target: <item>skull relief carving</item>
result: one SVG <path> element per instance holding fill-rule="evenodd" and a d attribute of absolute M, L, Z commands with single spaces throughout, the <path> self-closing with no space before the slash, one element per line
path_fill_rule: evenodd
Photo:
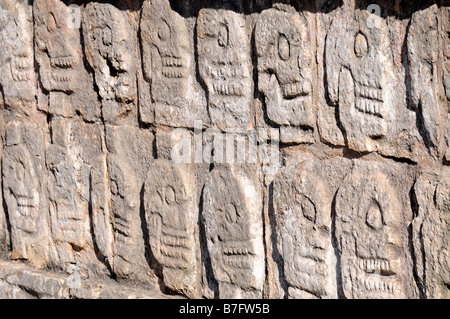
<path fill-rule="evenodd" d="M 397 192 L 391 185 L 385 174 L 378 170 L 369 169 L 371 163 L 357 168 L 346 179 L 343 186 L 339 189 L 336 200 L 336 232 L 342 267 L 343 292 L 347 298 L 409 298 L 414 296 L 413 282 L 411 269 L 405 254 L 408 250 L 408 235 L 401 204 Z"/>
<path fill-rule="evenodd" d="M 85 9 L 83 22 L 87 49 L 86 55 L 89 62 L 95 71 L 95 80 L 99 88 L 99 94 L 103 100 L 115 100 L 126 103 L 133 101 L 136 94 L 135 74 L 136 70 L 134 33 L 127 14 L 110 4 L 89 3 Z"/>
<path fill-rule="evenodd" d="M 367 28 L 367 20 L 370 13 L 365 10 L 357 11 L 351 15 L 342 9 L 334 19 L 327 36 L 326 51 L 327 79 L 329 96 L 333 104 L 338 105 L 340 121 L 344 128 L 348 143 L 348 147 L 358 151 L 372 151 L 376 149 L 376 140 L 386 135 L 388 127 L 389 111 L 388 77 L 392 66 L 389 60 L 389 36 L 386 21 L 380 17 L 374 16 L 378 21 L 381 28 Z"/>
<path fill-rule="evenodd" d="M 180 164 L 174 164 L 164 159 L 158 159 L 153 164 L 148 172 L 145 189 L 146 216 L 150 238 L 150 246 L 157 261 L 163 266 L 164 282 L 169 288 L 179 291 L 188 296 L 196 296 L 200 280 L 196 254 L 196 246 L 194 236 L 194 225 L 198 219 L 192 186 L 192 176 L 188 166 Z"/>
<path fill-rule="evenodd" d="M 48 91 L 59 91 L 67 93 L 72 93 L 76 90 L 78 82 L 77 69 L 83 68 L 82 61 L 82 53 L 80 37 L 80 32 L 78 28 L 74 28 L 69 24 L 71 11 L 69 7 L 61 0 L 36 0 L 33 4 L 33 9 L 35 13 L 36 53 L 36 57 L 40 67 L 40 74 L 43 86 Z"/>
<path fill-rule="evenodd" d="M 286 166 L 278 174 L 274 182 L 274 212 L 279 228 L 279 244 L 283 256 L 285 277 L 290 289 L 299 290 L 302 297 L 315 298 L 332 298 L 336 289 L 331 286 L 332 274 L 328 257 L 331 247 L 330 239 L 332 194 L 325 190 L 324 183 L 317 175 L 313 162 L 303 162 L 298 164 Z"/>
<path fill-rule="evenodd" d="M 243 298 L 247 297 L 254 298 L 261 297 L 262 287 L 264 278 L 263 267 L 264 260 L 262 242 L 262 226 L 259 217 L 260 211 L 258 201 L 259 196 L 255 185 L 245 176 L 237 172 L 237 168 L 220 168 L 215 169 L 210 175 L 204 189 L 203 201 L 207 246 L 211 256 L 211 262 L 215 277 L 219 284 L 219 295 L 224 298 Z"/>
<path fill-rule="evenodd" d="M 34 152 L 39 149 L 39 145 L 33 143 L 40 140 L 38 131 L 22 123 L 13 121 L 8 124 L 6 132 L 6 144 L 3 151 L 2 168 L 3 193 L 11 227 L 12 255 L 12 259 L 24 259 L 29 261 L 32 265 L 42 266 L 45 262 L 45 255 L 49 245 L 46 241 L 47 231 L 46 227 L 47 221 L 43 213 L 42 206 L 40 175 L 42 167 L 39 167 L 38 158 Z M 42 154 L 38 157 L 42 159 Z M 29 139 L 31 135 L 33 140 Z"/>
<path fill-rule="evenodd" d="M 308 31 L 309 30 L 306 20 L 299 15 L 293 7 L 279 5 L 274 8 L 264 11 L 256 25 L 255 36 L 258 60 L 259 89 L 265 95 L 267 112 L 269 119 L 279 126 L 314 127 L 314 118 L 312 100 L 312 54 Z"/>
<path fill-rule="evenodd" d="M 199 14 L 198 23 L 198 33 L 199 69 L 201 77 L 206 85 L 209 96 L 209 111 L 212 123 L 222 129 L 246 128 L 251 119 L 251 107 L 252 89 L 250 47 L 249 38 L 245 29 L 245 21 L 242 16 L 232 11 L 224 10 L 202 9 Z"/>
<path fill-rule="evenodd" d="M 33 27 L 31 6 L 25 1 L 19 1 L 5 0 L 0 3 L 0 43 L 2 43 L 2 52 L 0 52 L 0 81 L 6 104 L 14 106 L 20 106 L 34 101 L 35 93 L 35 79 L 33 49 Z"/>

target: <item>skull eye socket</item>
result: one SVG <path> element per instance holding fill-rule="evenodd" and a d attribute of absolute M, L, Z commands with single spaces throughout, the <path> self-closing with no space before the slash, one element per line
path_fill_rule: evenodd
<path fill-rule="evenodd" d="M 354 48 L 355 54 L 358 58 L 362 58 L 364 56 L 368 53 L 368 43 L 366 38 L 363 34 L 359 33 L 358 34 L 355 38 L 355 44 Z"/>
<path fill-rule="evenodd" d="M 103 30 L 102 35 L 102 41 L 105 46 L 111 46 L 113 41 L 112 40 L 112 31 L 108 28 L 107 28 Z"/>
<path fill-rule="evenodd" d="M 158 37 L 159 37 L 161 41 L 167 41 L 170 37 L 170 28 L 166 21 L 162 20 L 162 22 L 158 30 Z"/>
<path fill-rule="evenodd" d="M 226 25 L 221 25 L 219 29 L 218 36 L 218 42 L 219 46 L 224 47 L 228 45 L 229 39 L 229 33 L 228 29 Z"/>
<path fill-rule="evenodd" d="M 285 60 L 289 59 L 290 57 L 290 44 L 288 40 L 284 34 L 280 34 L 279 36 L 278 43 L 278 52 L 280 59 Z"/>
<path fill-rule="evenodd" d="M 310 199 L 305 196 L 301 195 L 299 195 L 296 199 L 297 205 L 300 207 L 303 217 L 309 221 L 315 223 L 316 221 L 316 210 L 315 206 Z"/>
<path fill-rule="evenodd" d="M 366 217 L 366 224 L 371 228 L 378 231 L 382 229 L 383 225 L 383 218 L 382 213 L 378 204 L 374 203 L 375 204 L 372 204 L 367 212 Z"/>
<path fill-rule="evenodd" d="M 239 214 L 237 212 L 236 207 L 232 204 L 228 204 L 225 209 L 225 216 L 228 222 L 232 223 L 236 223 L 238 219 Z"/>
<path fill-rule="evenodd" d="M 57 27 L 56 19 L 55 18 L 53 14 L 49 14 L 48 16 L 47 23 L 47 29 L 49 32 L 53 32 Z"/>
<path fill-rule="evenodd" d="M 165 199 L 167 204 L 171 204 L 175 202 L 176 197 L 175 195 L 175 191 L 172 186 L 168 186 L 166 189 L 165 194 Z"/>

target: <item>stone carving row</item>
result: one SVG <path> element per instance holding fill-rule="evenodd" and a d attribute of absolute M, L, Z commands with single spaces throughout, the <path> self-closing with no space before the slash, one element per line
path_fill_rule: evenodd
<path fill-rule="evenodd" d="M 318 64 L 319 55 L 311 15 L 280 3 L 263 11 L 251 23 L 245 15 L 226 9 L 202 8 L 194 19 L 173 10 L 168 0 L 145 0 L 140 11 L 133 12 L 112 4 L 91 2 L 81 8 L 81 29 L 72 27 L 70 1 L 50 0 L 18 1 L 6 0 L 0 3 L 0 60 L 2 108 L 1 189 L 4 205 L 0 205 L 0 250 L 11 250 L 11 259 L 24 260 L 37 267 L 64 269 L 77 263 L 88 276 L 107 276 L 134 280 L 144 284 L 158 276 L 166 289 L 188 297 L 255 298 L 266 297 L 269 284 L 279 288 L 278 297 L 303 298 L 440 298 L 449 296 L 448 222 L 450 185 L 448 165 L 450 148 L 448 50 L 428 50 L 424 43 L 447 49 L 449 8 L 433 6 L 413 14 L 406 37 L 408 66 L 403 79 L 398 79 L 387 18 L 375 17 L 377 28 L 367 26 L 368 11 L 354 9 L 350 0 L 336 10 L 322 43 L 324 50 L 324 70 Z M 203 122 L 202 128 L 215 127 L 222 131 L 243 130 L 259 125 L 278 128 L 282 145 L 312 144 L 321 142 L 363 154 L 373 152 L 418 163 L 430 154 L 437 168 L 433 174 L 422 171 L 414 165 L 372 157 L 351 160 L 341 156 L 316 157 L 304 150 L 282 151 L 285 164 L 272 181 L 261 175 L 260 164 L 175 164 L 169 156 L 175 142 L 171 136 L 175 128 L 194 128 L 196 119 Z M 404 95 L 394 89 L 403 80 L 411 87 Z M 270 262 L 275 262 L 279 277 L 268 271 Z M 319 90 L 325 89 L 328 102 L 320 101 Z M 331 114 L 331 122 L 322 121 L 321 112 Z M 274 251 L 279 251 L 280 259 L 274 260 Z"/>
<path fill-rule="evenodd" d="M 304 12 L 299 12 L 290 5 L 277 4 L 261 12 L 251 29 L 244 15 L 225 9 L 202 8 L 198 13 L 193 31 L 187 19 L 172 9 L 169 0 L 146 0 L 138 16 L 107 3 L 90 3 L 81 8 L 81 28 L 71 26 L 72 13 L 68 4 L 59 0 L 38 0 L 31 5 L 24 1 L 5 1 L 2 5 L 2 41 L 7 49 L 2 52 L 3 95 L 7 105 L 24 105 L 38 95 L 38 108 L 50 114 L 69 117 L 79 114 L 86 121 L 93 122 L 101 120 L 114 124 L 125 121 L 131 113 L 145 123 L 192 128 L 196 119 L 221 130 L 248 128 L 253 125 L 255 114 L 254 92 L 259 90 L 269 126 L 280 128 L 281 143 L 317 143 L 314 133 L 317 127 L 322 141 L 361 152 L 378 152 L 388 156 L 406 157 L 415 161 L 422 155 L 416 141 L 421 141 L 438 158 L 442 158 L 448 147 L 447 125 L 448 103 L 448 53 L 447 46 L 448 8 L 435 5 L 412 14 L 407 34 L 407 60 L 409 66 L 403 79 L 397 78 L 391 36 L 386 19 L 352 7 L 350 1 L 337 9 L 327 31 L 324 49 L 324 74 L 319 76 L 312 18 Z M 329 123 L 317 118 L 318 108 L 334 108 L 335 122 Z M 325 81 L 328 102 L 319 100 L 314 90 L 321 80 Z M 409 96 L 400 96 L 396 86 L 404 86 L 407 81 Z M 39 79 L 34 74 L 33 47 L 39 69 Z M 138 96 L 148 97 L 151 101 L 141 101 L 138 114 Z M 138 86 L 150 92 L 137 92 Z M 253 66 L 252 54 L 257 57 Z M 375 27 L 368 23 L 371 18 Z"/>

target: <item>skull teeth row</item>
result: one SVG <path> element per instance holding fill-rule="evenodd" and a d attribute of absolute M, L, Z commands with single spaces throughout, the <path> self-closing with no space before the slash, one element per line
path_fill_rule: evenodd
<path fill-rule="evenodd" d="M 355 87 L 355 92 L 356 96 L 361 97 L 368 99 L 371 99 L 376 100 L 380 102 L 383 102 L 383 91 L 379 88 L 362 85 L 357 83 Z"/>
<path fill-rule="evenodd" d="M 310 93 L 310 90 L 306 85 L 299 82 L 288 84 L 287 84 L 283 86 L 283 93 L 285 97 L 289 98 L 298 97 L 296 96 L 306 95 Z"/>
<path fill-rule="evenodd" d="M 220 78 L 234 78 L 239 77 L 237 76 L 243 72 L 239 72 L 236 68 L 232 67 L 220 67 L 222 68 L 207 67 L 207 72 L 210 77 L 215 79 Z"/>
<path fill-rule="evenodd" d="M 165 245 L 173 247 L 179 247 L 183 248 L 190 249 L 190 246 L 186 238 L 182 238 L 175 236 L 163 236 L 162 239 L 162 243 Z"/>
<path fill-rule="evenodd" d="M 13 69 L 12 74 L 13 80 L 17 82 L 26 82 L 31 80 L 33 76 L 33 72 L 31 70 L 25 71 L 18 71 L 17 69 Z"/>
<path fill-rule="evenodd" d="M 171 57 L 163 57 L 162 59 L 162 63 L 163 67 L 182 67 L 183 65 L 182 60 L 181 58 Z"/>
<path fill-rule="evenodd" d="M 233 246 L 227 245 L 229 246 L 224 246 L 222 250 L 224 255 L 248 255 L 250 252 L 248 248 L 249 247 L 239 246 Z"/>
<path fill-rule="evenodd" d="M 70 82 L 72 80 L 72 76 L 70 75 L 63 75 L 55 73 L 53 73 L 52 76 L 53 80 L 57 81 L 58 82 Z"/>
<path fill-rule="evenodd" d="M 388 272 L 391 270 L 390 263 L 388 260 L 376 259 L 359 259 L 359 267 L 363 270 L 368 273 L 381 272 Z"/>
<path fill-rule="evenodd" d="M 220 95 L 235 96 L 243 96 L 243 89 L 242 85 L 238 84 L 213 84 L 213 88 L 215 93 Z"/>
<path fill-rule="evenodd" d="M 12 60 L 12 68 L 20 71 L 21 70 L 28 70 L 32 68 L 33 68 L 33 62 L 32 58 L 17 58 Z"/>
<path fill-rule="evenodd" d="M 374 291 L 385 292 L 393 294 L 395 294 L 396 286 L 395 288 L 395 283 L 391 281 L 387 281 L 372 279 L 366 279 L 364 285 L 365 283 L 365 288 L 369 291 Z"/>
<path fill-rule="evenodd" d="M 61 57 L 59 58 L 51 58 L 51 60 L 50 62 L 52 67 L 61 68 L 70 68 L 74 67 L 76 63 L 76 59 L 73 57 Z"/>
<path fill-rule="evenodd" d="M 381 111 L 382 107 L 382 103 L 381 103 L 377 101 L 371 100 L 364 98 L 358 98 L 356 101 L 356 109 L 360 111 L 361 112 L 373 115 L 380 117 L 382 117 Z"/>
<path fill-rule="evenodd" d="M 32 198 L 25 196 L 18 196 L 17 199 L 17 203 L 19 207 L 31 208 L 35 207 L 34 201 L 33 198 Z"/>
<path fill-rule="evenodd" d="M 184 77 L 182 68 L 177 67 L 165 67 L 164 69 L 163 67 L 162 74 L 167 78 L 173 78 L 175 79 L 182 78 Z"/>

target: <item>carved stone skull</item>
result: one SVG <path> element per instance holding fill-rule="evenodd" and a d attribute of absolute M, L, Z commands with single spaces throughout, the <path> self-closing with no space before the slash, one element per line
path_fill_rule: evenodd
<path fill-rule="evenodd" d="M 73 18 L 71 9 L 62 0 L 36 0 L 33 4 L 34 15 L 35 19 L 36 49 L 36 57 L 40 67 L 40 74 L 44 88 L 48 91 L 61 91 L 67 93 L 73 93 L 76 89 L 78 84 L 77 77 L 77 68 L 83 68 L 82 61 L 82 52 L 80 34 L 79 28 L 73 27 L 71 23 Z"/>
<path fill-rule="evenodd" d="M 100 96 L 105 100 L 116 100 L 122 102 L 129 102 L 133 100 L 136 93 L 135 79 L 133 78 L 136 71 L 135 50 L 135 40 L 133 36 L 134 32 L 126 13 L 109 4 L 89 3 L 85 9 L 83 22 L 87 48 L 86 55 L 89 62 L 95 71 L 95 79 L 98 86 Z"/>
<path fill-rule="evenodd" d="M 224 10 L 202 9 L 199 14 L 198 23 L 198 33 L 199 69 L 200 75 L 207 87 L 209 98 L 209 110 L 212 123 L 223 129 L 246 128 L 251 118 L 251 109 L 250 105 L 252 94 L 250 47 L 249 38 L 244 27 L 245 22 L 242 16 L 232 11 Z"/>
<path fill-rule="evenodd" d="M 259 210 L 257 190 L 249 178 L 233 172 L 234 168 L 226 169 L 221 167 L 215 169 L 211 174 L 205 186 L 203 201 L 206 233 L 208 249 L 211 255 L 211 261 L 215 277 L 219 284 L 219 293 L 229 298 L 243 296 L 245 291 L 252 293 L 256 296 L 260 293 L 264 276 L 262 264 L 263 260 L 262 243 L 262 227 L 258 218 Z"/>
<path fill-rule="evenodd" d="M 332 102 L 338 105 L 339 111 L 339 117 L 348 139 L 348 146 L 357 151 L 374 151 L 375 140 L 386 135 L 389 115 L 388 86 L 387 77 L 392 66 L 389 60 L 389 37 L 386 21 L 380 17 L 374 16 L 381 28 L 368 28 L 367 23 L 370 13 L 364 9 L 351 14 L 342 9 L 334 19 L 327 36 L 326 53 L 326 67 L 329 96 Z"/>
<path fill-rule="evenodd" d="M 311 162 L 302 162 L 300 165 L 286 166 L 277 176 L 274 182 L 274 205 L 275 215 L 279 226 L 280 250 L 283 256 L 286 281 L 292 288 L 301 290 L 306 297 L 309 292 L 309 297 L 330 297 L 332 293 L 329 284 L 331 276 L 327 258 L 331 248 L 330 239 L 331 215 L 331 209 L 332 195 L 325 190 L 324 182 L 316 174 Z"/>
<path fill-rule="evenodd" d="M 199 217 L 195 208 L 194 197 L 192 186 L 192 176 L 187 165 L 181 164 L 174 164 L 164 159 L 159 159 L 154 162 L 149 170 L 145 186 L 145 205 L 150 244 L 151 250 L 155 258 L 163 267 L 164 281 L 167 286 L 188 296 L 198 296 L 196 291 L 200 282 L 199 270 L 197 262 L 194 229 Z"/>
<path fill-rule="evenodd" d="M 342 253 L 341 258 L 344 293 L 349 297 L 356 298 L 406 298 L 408 293 L 413 293 L 407 289 L 409 279 L 406 272 L 407 263 L 404 255 L 407 237 L 406 226 L 403 222 L 402 207 L 397 194 L 384 173 L 376 172 L 371 173 L 366 170 L 359 170 L 352 173 L 338 192 L 336 203 L 336 213 L 337 217 L 336 230 L 339 246 Z"/>
<path fill-rule="evenodd" d="M 143 40 L 144 70 L 147 80 L 151 81 L 151 87 L 152 99 L 157 102 L 162 102 L 174 106 L 180 106 L 184 105 L 188 87 L 189 63 L 188 57 L 189 53 L 189 40 L 187 27 L 183 18 L 171 9 L 170 4 L 168 0 L 152 0 L 145 4 L 143 11 L 145 14 L 142 19 L 142 38 Z"/>
<path fill-rule="evenodd" d="M 306 19 L 301 18 L 294 8 L 286 5 L 277 5 L 276 7 L 265 11 L 261 14 L 260 19 L 257 23 L 255 31 L 255 37 L 258 61 L 259 88 L 266 98 L 267 115 L 275 124 L 285 126 L 304 126 L 313 127 L 314 123 L 312 99 L 312 84 L 311 80 L 312 72 L 312 54 Z"/>
<path fill-rule="evenodd" d="M 35 91 L 35 82 L 33 48 L 33 27 L 31 6 L 24 0 L 19 1 L 5 0 L 0 3 L 0 41 L 2 44 L 2 50 L 0 53 L 0 80 L 6 104 L 12 106 L 21 106 L 29 102 L 34 101 Z"/>
<path fill-rule="evenodd" d="M 39 215 L 39 184 L 38 177 L 34 168 L 34 164 L 28 151 L 22 140 L 21 133 L 20 124 L 16 123 L 11 123 L 7 132 L 7 143 L 3 153 L 3 189 L 10 220 L 14 233 L 20 237 L 20 232 L 32 234 L 38 231 L 37 227 Z"/>

